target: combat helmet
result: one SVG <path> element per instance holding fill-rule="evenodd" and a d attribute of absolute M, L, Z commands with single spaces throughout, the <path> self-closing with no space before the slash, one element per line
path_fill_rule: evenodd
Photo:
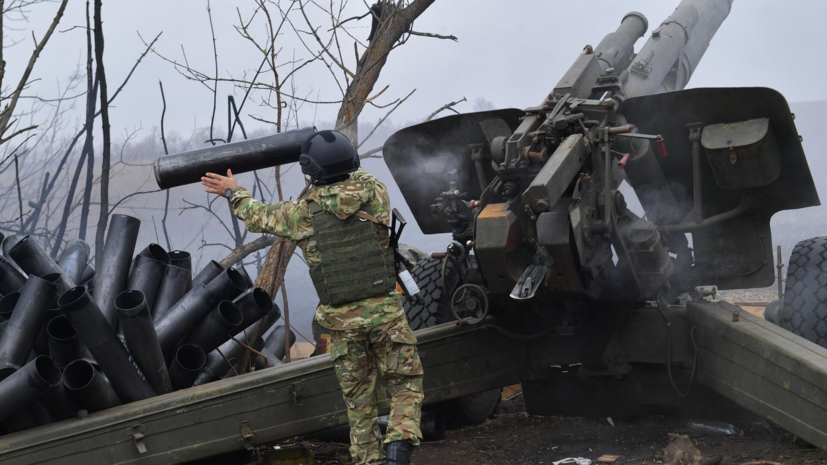
<path fill-rule="evenodd" d="M 342 181 L 347 179 L 347 175 L 357 170 L 360 166 L 360 161 L 356 150 L 351 142 L 342 134 L 336 131 L 325 130 L 313 135 L 304 143 L 299 162 L 303 173 L 309 176 L 314 184 L 328 184 Z"/>

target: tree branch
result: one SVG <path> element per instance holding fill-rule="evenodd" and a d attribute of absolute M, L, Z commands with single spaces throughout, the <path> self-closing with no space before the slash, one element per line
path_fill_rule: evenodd
<path fill-rule="evenodd" d="M 446 110 L 450 110 L 455 112 L 455 113 L 459 114 L 453 107 L 463 102 L 467 102 L 467 100 L 464 96 L 464 98 L 458 101 L 449 103 L 441 107 L 430 115 L 424 122 L 430 121 L 436 116 L 440 113 Z"/>
<path fill-rule="evenodd" d="M 20 133 L 20 131 L 7 137 L 4 135 L 9 129 L 13 113 L 19 100 L 20 96 L 27 84 L 36 62 L 45 46 L 55 30 L 63 15 L 69 0 L 62 0 L 57 13 L 50 26 L 42 39 L 36 46 L 30 58 L 26 68 L 12 96 L 11 101 L 0 113 L 0 143 L 4 143 L 16 135 Z M 4 74 L 5 70 L 5 63 L 3 63 L 0 74 Z"/>
<path fill-rule="evenodd" d="M 451 35 L 446 36 L 432 33 L 427 33 L 412 31 L 408 31 L 408 34 L 412 35 L 425 37 L 432 38 L 447 40 L 451 40 L 458 43 L 458 37 Z"/>

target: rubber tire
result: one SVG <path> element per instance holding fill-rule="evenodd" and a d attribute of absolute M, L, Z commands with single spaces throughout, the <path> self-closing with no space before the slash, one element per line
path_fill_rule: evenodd
<path fill-rule="evenodd" d="M 441 274 L 443 259 L 429 258 L 418 262 L 411 271 L 412 276 L 420 289 L 420 303 L 410 302 L 403 297 L 403 303 L 410 328 L 415 331 L 444 323 L 453 320 L 447 299 L 443 297 Z"/>
<path fill-rule="evenodd" d="M 441 278 L 443 259 L 429 258 L 418 262 L 411 272 L 420 289 L 420 303 L 409 302 L 403 298 L 403 303 L 409 324 L 413 330 L 426 328 L 454 320 L 449 307 L 447 297 L 443 298 L 442 282 Z M 453 429 L 482 424 L 488 419 L 494 417 L 499 411 L 502 389 L 495 389 L 475 394 L 466 396 L 441 403 L 435 407 L 446 421 L 446 428 Z"/>
<path fill-rule="evenodd" d="M 816 237 L 798 243 L 793 250 L 789 261 L 784 299 L 784 307 L 780 314 L 780 326 L 821 346 L 827 348 L 827 237 Z"/>

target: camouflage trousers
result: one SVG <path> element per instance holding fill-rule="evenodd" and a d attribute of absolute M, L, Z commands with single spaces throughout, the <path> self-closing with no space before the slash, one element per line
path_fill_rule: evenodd
<path fill-rule="evenodd" d="M 355 464 L 383 464 L 385 457 L 382 442 L 382 435 L 377 424 L 377 383 L 380 371 L 391 395 L 389 420 L 384 442 L 405 441 L 418 445 L 422 435 L 420 430 L 421 408 L 423 397 L 423 370 L 416 347 L 416 339 L 404 317 L 403 317 L 388 323 L 347 330 L 331 330 L 331 355 L 347 407 L 351 442 L 350 452 Z"/>

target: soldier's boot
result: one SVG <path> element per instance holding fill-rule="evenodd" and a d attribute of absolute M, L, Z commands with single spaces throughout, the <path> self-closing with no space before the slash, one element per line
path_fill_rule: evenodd
<path fill-rule="evenodd" d="M 413 449 L 413 444 L 407 441 L 394 441 L 387 444 L 386 459 L 387 457 L 386 465 L 409 465 L 411 456 Z"/>

